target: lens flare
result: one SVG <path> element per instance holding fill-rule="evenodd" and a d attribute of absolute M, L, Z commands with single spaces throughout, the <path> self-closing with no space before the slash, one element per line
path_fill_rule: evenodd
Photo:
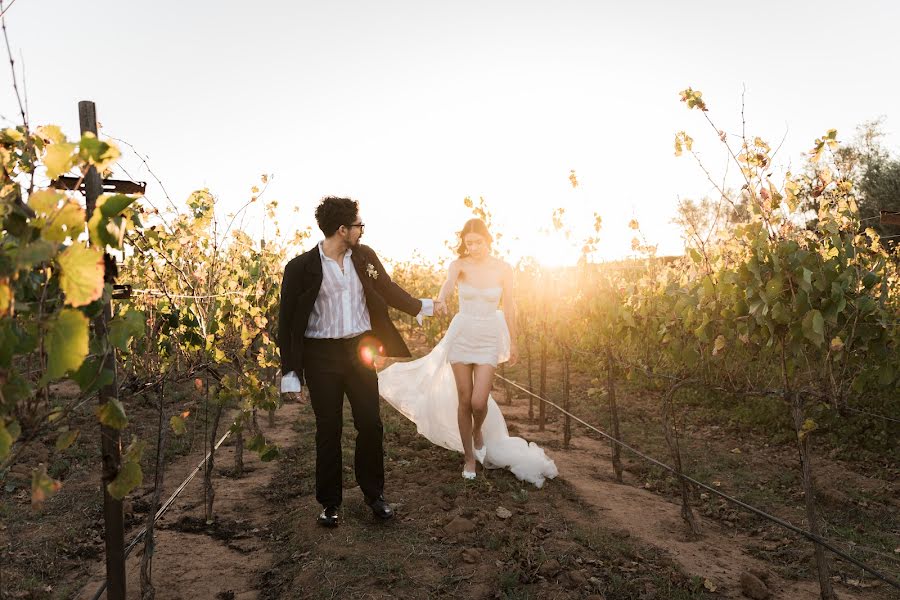
<path fill-rule="evenodd" d="M 371 336 L 367 336 L 360 340 L 357 349 L 357 354 L 362 365 L 369 369 L 376 369 L 376 360 L 383 351 L 383 347 L 377 339 Z"/>

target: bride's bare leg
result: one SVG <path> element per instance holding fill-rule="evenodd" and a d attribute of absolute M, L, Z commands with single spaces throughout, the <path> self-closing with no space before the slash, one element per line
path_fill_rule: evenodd
<path fill-rule="evenodd" d="M 472 441 L 473 427 L 472 395 L 473 387 L 473 365 L 455 363 L 451 365 L 456 383 L 458 395 L 458 424 L 464 452 L 465 470 L 474 473 L 476 469 L 476 460 L 474 454 Z"/>
<path fill-rule="evenodd" d="M 482 432 L 482 426 L 486 418 L 487 412 L 487 404 L 494 377 L 495 367 L 488 365 L 475 365 L 473 374 L 474 382 L 471 398 L 471 410 L 473 418 L 473 430 L 472 434 L 474 442 L 474 447 L 480 449 L 484 444 Z"/>

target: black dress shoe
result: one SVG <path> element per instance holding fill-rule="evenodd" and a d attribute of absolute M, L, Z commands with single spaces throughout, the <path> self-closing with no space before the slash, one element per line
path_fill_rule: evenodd
<path fill-rule="evenodd" d="M 369 506 L 376 517 L 382 520 L 389 520 L 394 516 L 394 512 L 382 494 L 377 497 L 373 498 L 366 497 L 365 502 Z"/>
<path fill-rule="evenodd" d="M 326 506 L 317 518 L 318 524 L 327 527 L 336 527 L 339 522 L 339 518 L 338 513 L 339 507 L 335 506 Z"/>

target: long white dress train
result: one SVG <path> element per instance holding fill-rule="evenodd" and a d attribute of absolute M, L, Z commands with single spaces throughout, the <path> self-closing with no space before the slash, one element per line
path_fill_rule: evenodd
<path fill-rule="evenodd" d="M 478 288 L 460 282 L 459 287 L 460 311 L 453 319 L 444 337 L 428 355 L 413 361 L 393 364 L 378 373 L 379 391 L 383 398 L 417 426 L 418 432 L 437 445 L 463 453 L 457 418 L 458 398 L 451 362 L 495 365 L 509 359 L 510 342 L 509 333 L 502 311 L 497 310 L 502 288 Z M 487 415 L 482 429 L 486 453 L 483 464 L 487 468 L 507 468 L 519 479 L 541 487 L 546 479 L 557 477 L 557 466 L 540 447 L 521 438 L 510 436 L 503 416 L 493 398 L 489 396 Z"/>

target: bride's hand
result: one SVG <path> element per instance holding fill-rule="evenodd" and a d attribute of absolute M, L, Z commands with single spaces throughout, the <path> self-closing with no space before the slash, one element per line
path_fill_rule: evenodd
<path fill-rule="evenodd" d="M 447 310 L 446 303 L 440 300 L 434 300 L 434 315 L 444 314 Z"/>
<path fill-rule="evenodd" d="M 508 366 L 513 366 L 518 362 L 519 356 L 519 352 L 517 346 L 513 345 L 510 349 L 510 356 L 508 362 Z"/>

